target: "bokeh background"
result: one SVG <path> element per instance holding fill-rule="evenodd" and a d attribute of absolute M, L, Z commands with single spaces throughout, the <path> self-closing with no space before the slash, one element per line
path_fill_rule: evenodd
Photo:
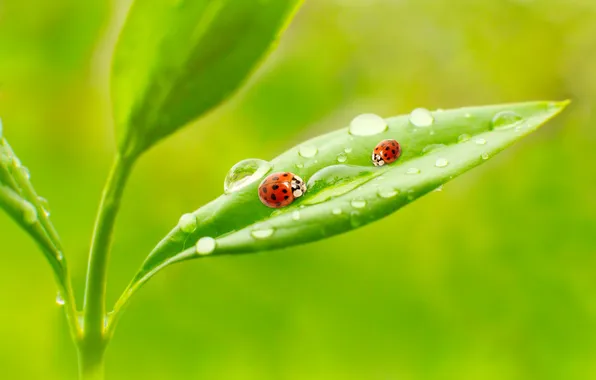
<path fill-rule="evenodd" d="M 211 115 L 154 148 L 138 165 L 125 196 L 110 267 L 109 298 L 113 302 L 154 244 L 177 223 L 178 217 L 220 195 L 228 167 L 249 156 L 269 159 L 307 138 L 347 125 L 353 116 L 367 111 L 387 116 L 409 112 L 413 107 L 442 108 L 528 100 L 572 98 L 574 102 L 565 113 L 508 151 L 379 223 L 315 244 L 260 254 L 202 260 L 172 267 L 150 282 L 139 294 L 123 319 L 107 355 L 107 379 L 567 379 L 596 379 L 596 114 L 596 1 L 589 0 L 307 0 L 277 48 L 241 92 Z M 0 113 L 7 138 L 30 169 L 36 189 L 50 201 L 53 219 L 64 240 L 77 288 L 82 289 L 90 233 L 100 193 L 114 149 L 107 84 L 111 49 L 128 2 L 93 0 L 1 0 L 0 5 Z M 4 214 L 0 214 L 0 371 L 6 379 L 75 379 L 76 355 L 57 304 L 52 273 L 32 242 Z M 216 147 L 231 140 L 237 149 L 222 156 Z M 374 248 L 392 243 L 392 250 Z"/>

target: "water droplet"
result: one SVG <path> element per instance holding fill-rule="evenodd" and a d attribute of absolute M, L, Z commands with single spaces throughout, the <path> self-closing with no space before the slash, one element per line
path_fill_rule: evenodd
<path fill-rule="evenodd" d="M 342 213 L 342 209 L 340 208 L 335 208 L 332 210 L 332 214 L 335 215 L 341 215 Z"/>
<path fill-rule="evenodd" d="M 298 163 L 295 165 L 298 169 L 301 169 L 305 166 L 301 163 Z"/>
<path fill-rule="evenodd" d="M 50 213 L 51 214 L 48 200 L 43 197 L 38 197 L 38 200 L 44 212 L 45 217 L 50 217 Z"/>
<path fill-rule="evenodd" d="M 352 211 L 350 214 L 350 223 L 353 228 L 355 228 L 361 226 L 363 223 L 363 221 L 358 211 Z"/>
<path fill-rule="evenodd" d="M 323 202 L 331 198 L 342 195 L 354 189 L 371 178 L 376 172 L 373 166 L 367 167 L 344 165 L 333 165 L 324 168 L 318 171 L 310 177 L 307 186 L 309 193 L 309 197 L 303 200 L 303 203 L 310 204 L 315 204 Z"/>
<path fill-rule="evenodd" d="M 423 108 L 415 108 L 410 114 L 409 120 L 411 124 L 417 127 L 428 127 L 432 125 L 434 121 L 432 114 L 427 109 Z"/>
<path fill-rule="evenodd" d="M 443 158 L 438 158 L 435 163 L 435 166 L 438 167 L 442 168 L 447 166 L 449 163 L 449 161 L 447 159 Z"/>
<path fill-rule="evenodd" d="M 271 228 L 266 228 L 264 229 L 258 229 L 251 231 L 251 236 L 256 239 L 265 239 L 271 237 L 275 231 Z"/>
<path fill-rule="evenodd" d="M 486 153 L 482 153 L 481 157 L 483 160 L 487 160 L 489 158 L 489 154 L 485 152 Z"/>
<path fill-rule="evenodd" d="M 407 168 L 406 174 L 418 174 L 420 173 L 420 169 L 416 168 L 409 168 L 408 170 Z"/>
<path fill-rule="evenodd" d="M 30 171 L 27 167 L 23 166 L 20 169 L 22 173 L 22 174 L 28 181 L 31 177 Z"/>
<path fill-rule="evenodd" d="M 64 255 L 62 251 L 57 251 L 56 256 L 56 257 L 58 261 L 62 261 L 64 259 Z"/>
<path fill-rule="evenodd" d="M 351 206 L 355 208 L 360 209 L 365 207 L 367 203 L 366 200 L 362 199 L 355 199 L 351 201 Z"/>
<path fill-rule="evenodd" d="M 211 237 L 203 237 L 198 240 L 198 241 L 196 245 L 196 250 L 197 254 L 202 255 L 207 255 L 212 253 L 215 249 L 216 245 L 216 240 Z"/>
<path fill-rule="evenodd" d="M 516 113 L 512 111 L 502 111 L 494 115 L 490 126 L 494 129 L 507 129 L 515 126 L 519 124 L 523 119 L 523 117 Z"/>
<path fill-rule="evenodd" d="M 185 233 L 189 234 L 195 231 L 197 227 L 197 219 L 195 215 L 190 213 L 186 213 L 188 214 L 183 214 L 180 218 L 178 223 L 178 227 Z"/>
<path fill-rule="evenodd" d="M 349 129 L 349 133 L 353 135 L 360 136 L 366 136 L 375 135 L 384 132 L 388 127 L 387 122 L 381 117 L 375 114 L 361 114 L 353 119 L 350 124 Z"/>
<path fill-rule="evenodd" d="M 224 183 L 224 189 L 225 193 L 231 193 L 236 192 L 245 187 L 259 180 L 260 179 L 271 170 L 272 166 L 269 162 L 258 159 L 247 159 L 239 162 L 232 167 L 227 174 Z"/>
<path fill-rule="evenodd" d="M 446 147 L 446 145 L 442 144 L 430 144 L 423 148 L 422 153 L 422 154 L 426 154 L 437 151 Z"/>
<path fill-rule="evenodd" d="M 60 292 L 58 292 L 55 301 L 58 306 L 63 306 L 65 303 L 65 301 Z"/>
<path fill-rule="evenodd" d="M 488 142 L 486 140 L 482 138 L 479 138 L 475 140 L 475 143 L 479 145 L 484 145 Z"/>
<path fill-rule="evenodd" d="M 383 187 L 378 190 L 378 195 L 382 198 L 390 198 L 394 197 L 400 193 L 395 189 L 391 188 L 383 188 Z"/>
<path fill-rule="evenodd" d="M 458 138 L 458 143 L 462 143 L 470 140 L 471 138 L 472 137 L 468 134 L 464 133 L 465 134 L 461 134 Z"/>
<path fill-rule="evenodd" d="M 354 150 L 350 147 L 346 147 L 344 150 L 345 153 L 348 154 L 352 152 Z"/>
<path fill-rule="evenodd" d="M 338 155 L 337 156 L 337 160 L 339 163 L 343 163 L 347 160 L 347 156 L 345 154 L 341 153 Z"/>
<path fill-rule="evenodd" d="M 438 186 L 434 191 L 436 192 L 440 192 L 443 191 L 443 185 Z"/>
<path fill-rule="evenodd" d="M 292 214 L 292 219 L 295 221 L 301 220 L 300 219 L 301 216 L 299 211 L 294 211 Z"/>
<path fill-rule="evenodd" d="M 37 222 L 38 218 L 37 210 L 36 209 L 30 202 L 24 200 L 23 205 L 23 209 L 22 209 L 24 221 L 28 224 L 33 224 Z"/>
<path fill-rule="evenodd" d="M 311 158 L 315 156 L 318 152 L 318 150 L 315 146 L 306 144 L 308 145 L 301 145 L 299 148 L 299 155 L 306 158 Z"/>

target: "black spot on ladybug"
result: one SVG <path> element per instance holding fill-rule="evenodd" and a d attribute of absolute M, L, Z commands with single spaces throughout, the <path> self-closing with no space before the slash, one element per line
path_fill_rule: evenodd
<path fill-rule="evenodd" d="M 279 202 L 275 204 L 277 205 L 275 206 L 280 207 L 281 206 L 281 202 Z"/>
<path fill-rule="evenodd" d="M 266 187 L 262 187 L 262 191 L 263 193 L 267 193 L 267 188 Z"/>
<path fill-rule="evenodd" d="M 273 190 L 277 190 L 279 187 L 279 185 L 273 185 L 272 188 Z"/>
<path fill-rule="evenodd" d="M 272 194 L 271 197 L 271 199 L 275 201 L 276 199 L 277 201 L 277 198 L 275 194 Z"/>
<path fill-rule="evenodd" d="M 287 194 L 285 197 L 284 195 L 284 200 L 290 199 L 289 198 L 289 197 Z"/>
<path fill-rule="evenodd" d="M 273 180 L 279 180 L 279 178 L 280 177 L 277 176 L 273 177 Z"/>
<path fill-rule="evenodd" d="M 283 176 L 286 177 L 290 175 L 288 173 L 284 173 Z"/>
<path fill-rule="evenodd" d="M 289 191 L 287 189 L 283 189 L 282 191 L 283 193 L 287 193 Z"/>
<path fill-rule="evenodd" d="M 385 157 L 388 157 L 388 155 L 386 151 L 384 154 Z"/>
<path fill-rule="evenodd" d="M 396 150 L 392 150 L 392 153 L 395 154 L 396 154 Z"/>

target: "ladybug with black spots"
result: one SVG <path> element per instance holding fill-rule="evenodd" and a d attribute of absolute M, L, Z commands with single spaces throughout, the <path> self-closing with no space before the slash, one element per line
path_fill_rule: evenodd
<path fill-rule="evenodd" d="M 386 164 L 389 164 L 395 161 L 400 157 L 401 153 L 401 148 L 399 143 L 395 140 L 391 139 L 380 141 L 374 149 L 372 155 L 372 161 L 375 166 L 382 166 Z"/>
<path fill-rule="evenodd" d="M 306 191 L 306 186 L 303 180 L 295 174 L 288 172 L 282 172 L 278 173 L 273 173 L 264 179 L 259 186 L 258 193 L 260 199 L 263 204 L 272 208 L 279 208 L 284 207 L 292 203 L 297 198 L 301 197 Z"/>

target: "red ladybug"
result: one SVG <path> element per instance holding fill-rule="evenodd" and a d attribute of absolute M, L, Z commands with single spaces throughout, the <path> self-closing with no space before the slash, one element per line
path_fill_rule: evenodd
<path fill-rule="evenodd" d="M 259 186 L 258 192 L 261 202 L 267 206 L 273 208 L 279 208 L 284 207 L 292 203 L 297 198 L 301 197 L 306 191 L 306 186 L 303 180 L 294 174 L 289 172 L 282 172 L 278 173 L 273 173 L 264 179 Z"/>
<path fill-rule="evenodd" d="M 374 149 L 372 155 L 372 161 L 375 166 L 382 166 L 385 164 L 389 164 L 395 161 L 400 157 L 401 153 L 401 148 L 399 143 L 395 140 L 391 139 L 380 141 Z"/>

